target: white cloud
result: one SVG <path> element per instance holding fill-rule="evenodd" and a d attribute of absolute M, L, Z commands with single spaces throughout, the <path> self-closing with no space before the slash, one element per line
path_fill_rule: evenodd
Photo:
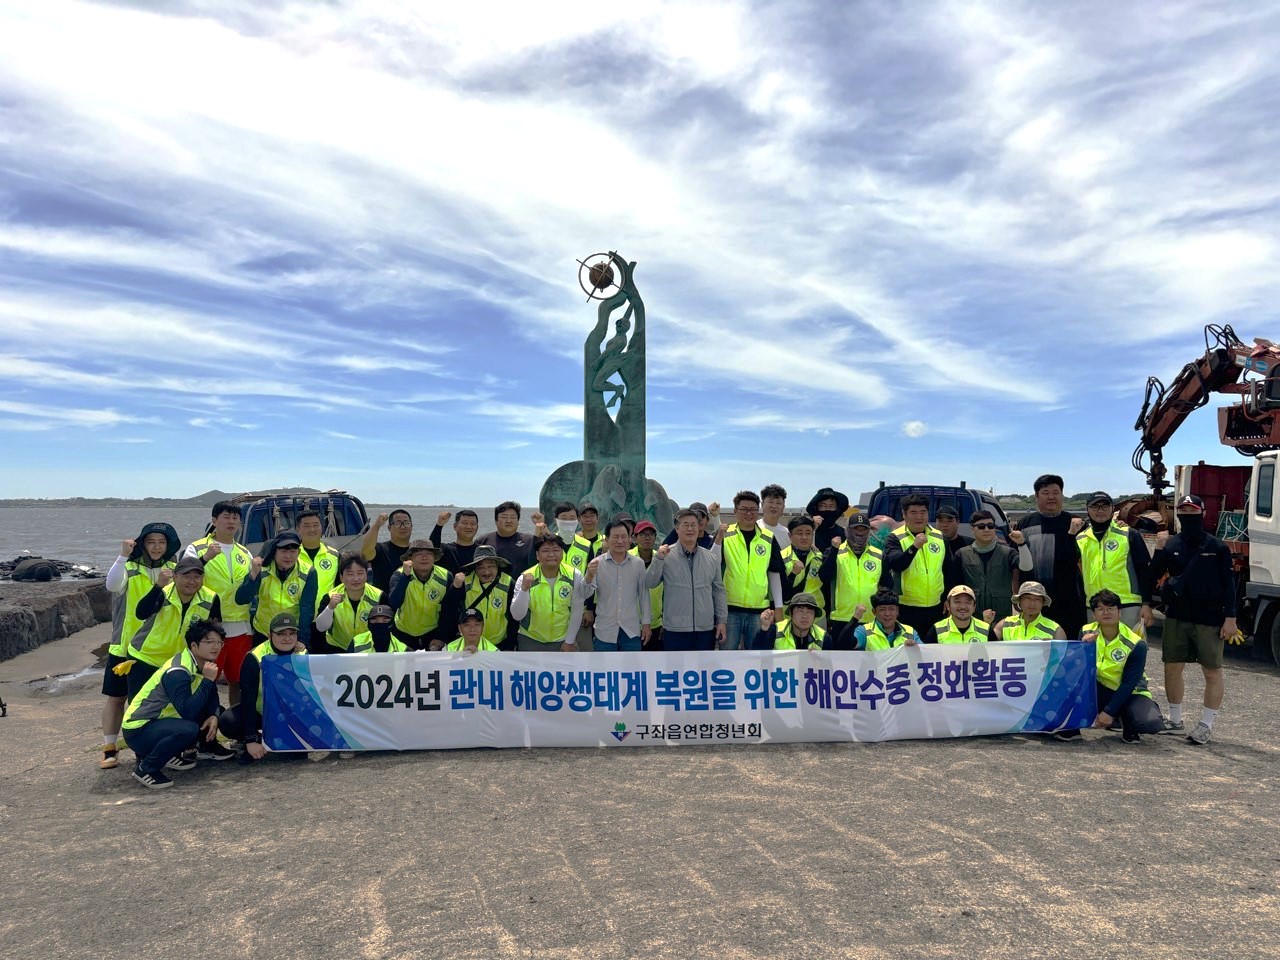
<path fill-rule="evenodd" d="M 929 427 L 927 423 L 921 420 L 908 420 L 903 423 L 901 428 L 904 436 L 913 439 L 918 439 L 926 435 L 929 431 Z"/>

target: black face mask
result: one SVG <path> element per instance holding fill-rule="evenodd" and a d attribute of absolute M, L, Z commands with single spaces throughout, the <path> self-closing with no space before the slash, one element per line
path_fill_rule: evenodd
<path fill-rule="evenodd" d="M 375 642 L 381 645 L 389 642 L 391 637 L 392 623 L 369 623 L 369 630 Z"/>
<path fill-rule="evenodd" d="M 814 515 L 822 517 L 823 522 L 819 530 L 830 532 L 836 530 L 837 526 L 837 521 L 842 515 L 842 511 L 832 510 L 823 510 L 818 512 Z M 838 531 L 835 535 L 839 535 Z"/>
<path fill-rule="evenodd" d="M 1188 542 L 1194 544 L 1201 542 L 1204 537 L 1203 516 L 1196 514 L 1179 514 L 1178 519 L 1180 535 Z"/>

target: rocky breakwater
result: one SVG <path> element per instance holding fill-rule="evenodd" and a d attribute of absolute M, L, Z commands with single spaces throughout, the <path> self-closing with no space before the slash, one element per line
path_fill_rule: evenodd
<path fill-rule="evenodd" d="M 28 582 L 0 579 L 0 660 L 6 660 L 53 640 L 59 639 L 111 618 L 111 598 L 101 577 L 84 577 L 79 569 L 59 563 L 64 579 L 55 579 L 45 582 Z M 0 577 L 8 574 L 13 564 L 0 563 Z"/>

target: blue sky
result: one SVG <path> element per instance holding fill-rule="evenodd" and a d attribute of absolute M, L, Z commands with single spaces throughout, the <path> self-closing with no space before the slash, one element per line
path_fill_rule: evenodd
<path fill-rule="evenodd" d="M 678 3 L 605 8 L 573 4 L 251 3 L 92 3 L 0 3 L 0 496 L 189 496 L 211 487 L 343 486 L 374 502 L 531 502 L 550 470 L 581 455 L 582 343 L 595 318 L 576 285 L 576 257 L 611 248 L 634 260 L 649 318 L 649 472 L 681 503 L 778 481 L 800 502 L 828 483 L 855 495 L 880 480 L 954 482 L 1021 492 L 1046 469 L 1066 475 L 1068 491 L 1141 488 L 1129 461 L 1145 377 L 1169 379 L 1203 348 L 1203 324 L 1232 322 L 1241 336 L 1278 338 L 1280 8 L 1274 4 Z M 1217 444 L 1214 413 L 1201 410 L 1169 449 L 1167 462 L 1244 462 Z"/>

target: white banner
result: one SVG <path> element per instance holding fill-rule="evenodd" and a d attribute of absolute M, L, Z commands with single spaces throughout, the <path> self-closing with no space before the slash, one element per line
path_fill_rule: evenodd
<path fill-rule="evenodd" d="M 263 662 L 264 740 L 272 750 L 400 750 L 477 747 L 566 747 L 779 742 L 859 741 L 970 736 L 1090 726 L 1096 716 L 1094 646 L 1075 642 L 1031 642 L 903 647 L 886 652 L 506 653 L 474 654 L 424 653 L 266 657 Z"/>

